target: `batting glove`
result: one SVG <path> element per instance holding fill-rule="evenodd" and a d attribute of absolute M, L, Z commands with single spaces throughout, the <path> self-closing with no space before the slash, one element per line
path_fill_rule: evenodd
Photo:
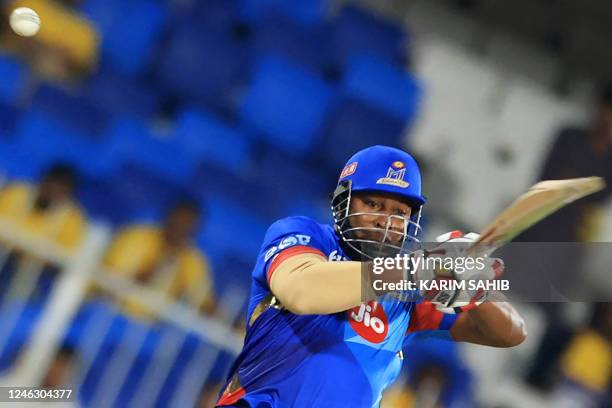
<path fill-rule="evenodd" d="M 473 233 L 463 234 L 459 231 L 452 231 L 435 238 L 441 244 L 430 250 L 419 250 L 412 255 L 423 258 L 418 262 L 413 262 L 414 272 L 410 271 L 412 281 L 416 284 L 421 296 L 435 305 L 437 309 L 445 313 L 453 314 L 469 310 L 476 307 L 486 300 L 488 292 L 482 282 L 494 280 L 503 274 L 504 262 L 498 258 L 468 256 L 467 251 L 468 247 L 479 238 L 479 234 Z"/>

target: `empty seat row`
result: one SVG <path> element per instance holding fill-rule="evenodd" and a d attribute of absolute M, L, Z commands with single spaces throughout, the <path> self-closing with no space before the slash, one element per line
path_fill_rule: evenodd
<path fill-rule="evenodd" d="M 382 142 L 397 144 L 400 140 L 403 129 L 411 123 L 406 117 L 416 117 L 422 92 L 419 83 L 412 78 L 383 64 L 370 55 L 355 59 L 354 68 L 346 78 L 340 91 L 317 76 L 280 57 L 269 57 L 261 60 L 254 76 L 251 87 L 243 99 L 240 112 L 241 119 L 236 125 L 222 125 L 213 114 L 194 115 L 185 112 L 203 110 L 198 108 L 185 110 L 177 116 L 177 138 L 183 145 L 183 150 L 189 157 L 201 151 L 214 159 L 224 160 L 230 152 L 242 157 L 249 148 L 249 139 L 279 147 L 285 154 L 297 156 L 318 155 L 323 157 L 338 156 L 338 159 L 328 160 L 332 171 L 336 171 L 339 161 L 362 146 Z M 70 134 L 80 134 L 94 141 L 110 137 L 116 144 L 125 140 L 107 129 L 124 116 L 143 117 L 148 109 L 137 101 L 148 100 L 146 92 L 134 91 L 130 104 L 141 108 L 117 110 L 113 115 L 104 110 L 106 105 L 88 95 L 73 94 L 55 87 L 42 85 L 32 98 L 32 110 L 53 118 L 54 127 L 65 126 Z M 95 88 L 106 92 L 109 88 L 101 81 Z M 9 106 L 5 111 L 9 116 L 16 109 Z M 36 121 L 29 129 L 44 126 Z M 108 91 L 107 101 L 113 100 L 112 91 Z M 210 139 L 211 132 L 219 135 Z M 337 147 L 345 151 L 338 153 Z M 377 133 L 386 126 L 387 130 Z M 8 120 L 7 128 L 12 128 Z"/>

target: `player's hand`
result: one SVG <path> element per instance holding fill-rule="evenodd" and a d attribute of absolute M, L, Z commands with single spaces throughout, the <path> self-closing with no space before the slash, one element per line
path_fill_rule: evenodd
<path fill-rule="evenodd" d="M 488 281 L 498 278 L 503 272 L 504 265 L 502 260 L 498 258 L 471 256 L 467 254 L 468 247 L 480 237 L 475 233 L 462 234 L 459 230 L 441 235 L 435 239 L 441 244 L 433 249 L 418 251 L 412 255 L 422 257 L 423 261 L 415 271 L 411 271 L 412 279 L 418 286 L 422 297 L 436 305 L 439 310 L 445 313 L 456 313 L 468 310 L 481 304 L 487 298 L 487 291 L 479 287 L 478 282 Z M 439 266 L 455 265 L 453 269 Z M 445 288 L 445 284 L 450 288 Z"/>

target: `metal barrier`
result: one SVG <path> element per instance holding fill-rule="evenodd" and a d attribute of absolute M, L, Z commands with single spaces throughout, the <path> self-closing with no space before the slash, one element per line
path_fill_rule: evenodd
<path fill-rule="evenodd" d="M 9 269 L 6 263 L 16 260 L 9 254 L 19 252 L 20 260 L 0 299 L 0 362 L 4 362 L 0 368 L 0 386 L 39 386 L 57 354 L 75 329 L 79 336 L 71 340 L 75 361 L 70 387 L 77 393 L 79 404 L 85 406 L 111 406 L 119 403 L 126 406 L 195 406 L 206 381 L 210 381 L 212 371 L 223 372 L 229 368 L 218 362 L 230 362 L 241 349 L 243 340 L 227 323 L 216 318 L 202 316 L 190 307 L 105 270 L 100 261 L 110 239 L 110 231 L 99 225 L 91 226 L 81 248 L 72 255 L 51 243 L 26 234 L 9 221 L 0 219 L 0 270 Z M 247 293 L 227 291 L 218 301 L 226 307 L 222 316 L 235 321 Z M 140 321 L 123 313 L 122 304 L 126 299 L 140 303 L 156 317 L 151 321 Z M 47 275 L 49 265 L 57 270 L 51 290 L 41 302 L 38 294 L 41 277 Z M 92 297 L 92 288 L 96 289 L 98 296 Z"/>

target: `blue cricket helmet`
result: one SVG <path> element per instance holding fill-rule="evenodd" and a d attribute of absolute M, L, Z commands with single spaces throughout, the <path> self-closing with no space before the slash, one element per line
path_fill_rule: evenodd
<path fill-rule="evenodd" d="M 421 175 L 419 167 L 415 159 L 408 153 L 396 148 L 385 146 L 377 145 L 359 151 L 349 159 L 340 176 L 338 183 L 351 181 L 353 192 L 364 191 L 373 191 L 393 194 L 403 198 L 412 203 L 422 205 L 427 201 L 421 192 Z"/>
<path fill-rule="evenodd" d="M 406 242 L 419 243 L 421 209 L 426 200 L 421 191 L 421 173 L 416 160 L 408 153 L 393 147 L 376 145 L 359 151 L 348 160 L 340 175 L 336 189 L 332 197 L 332 210 L 336 230 L 351 258 L 371 259 L 382 256 L 393 256 L 406 250 Z M 383 214 L 377 214 L 381 217 L 386 217 L 386 228 L 359 225 L 358 217 L 376 215 L 371 213 L 350 213 L 353 193 L 368 191 L 390 194 L 410 204 L 412 208 L 411 217 Z M 404 229 L 398 231 L 397 226 L 400 219 Z"/>

